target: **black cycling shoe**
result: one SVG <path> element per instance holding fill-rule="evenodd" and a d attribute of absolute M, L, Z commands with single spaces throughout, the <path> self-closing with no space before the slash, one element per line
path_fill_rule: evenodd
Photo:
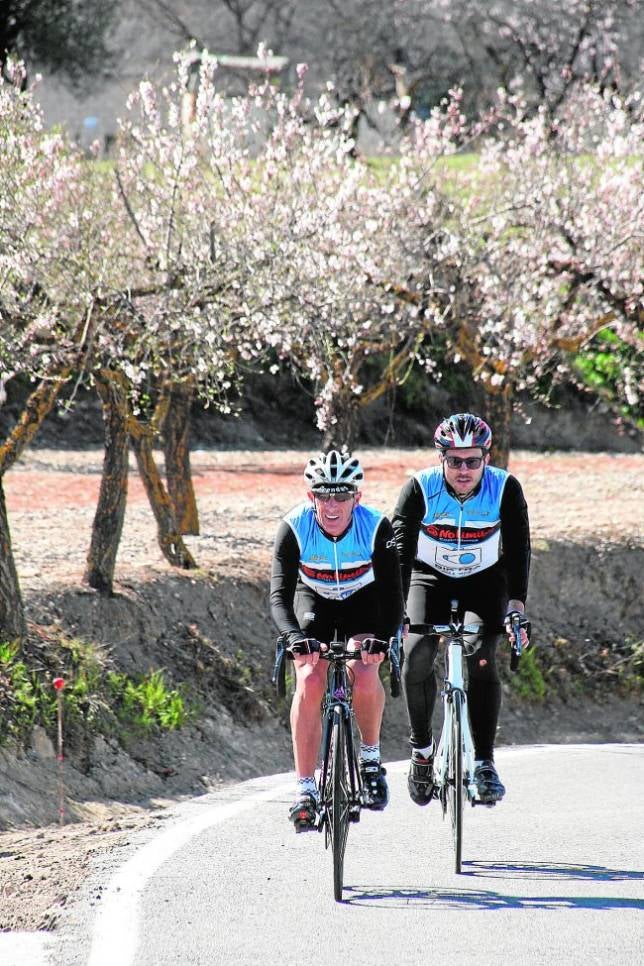
<path fill-rule="evenodd" d="M 307 795 L 296 801 L 291 807 L 289 814 L 289 820 L 294 824 L 296 833 L 308 831 L 312 831 L 317 828 L 318 806 L 316 799 L 311 795 Z"/>
<path fill-rule="evenodd" d="M 485 804 L 493 804 L 502 799 L 505 793 L 505 788 L 500 780 L 493 761 L 489 760 L 484 760 L 475 768 L 474 775 L 474 781 L 477 787 L 477 794 L 480 801 Z"/>
<path fill-rule="evenodd" d="M 428 804 L 434 796 L 434 785 L 433 776 L 434 754 L 426 758 L 414 752 L 411 759 L 407 781 L 409 794 L 413 802 L 421 807 Z"/>
<path fill-rule="evenodd" d="M 379 761 L 361 761 L 360 770 L 363 786 L 364 807 L 378 811 L 382 810 L 387 806 L 389 799 L 389 790 L 385 776 L 386 771 Z"/>

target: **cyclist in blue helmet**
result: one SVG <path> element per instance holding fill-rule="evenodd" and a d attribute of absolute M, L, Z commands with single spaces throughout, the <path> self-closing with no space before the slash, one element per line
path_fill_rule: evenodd
<path fill-rule="evenodd" d="M 438 465 L 418 472 L 402 487 L 392 521 L 400 558 L 407 613 L 411 624 L 448 623 L 451 600 L 456 599 L 467 623 L 482 623 L 490 628 L 482 633 L 479 649 L 468 660 L 468 705 L 476 753 L 475 780 L 480 801 L 490 804 L 500 800 L 506 792 L 494 764 L 494 746 L 501 701 L 501 686 L 496 661 L 496 646 L 502 635 L 496 632 L 510 612 L 525 613 L 530 559 L 530 537 L 527 507 L 519 481 L 506 471 L 490 465 L 491 429 L 483 419 L 471 413 L 458 413 L 443 419 L 434 432 L 434 445 L 438 452 Z M 433 797 L 432 771 L 435 748 L 432 731 L 432 717 L 436 696 L 434 665 L 438 644 L 437 636 L 410 633 L 404 644 L 403 685 L 410 725 L 411 760 L 408 778 L 409 795 L 417 805 L 427 805 Z"/>

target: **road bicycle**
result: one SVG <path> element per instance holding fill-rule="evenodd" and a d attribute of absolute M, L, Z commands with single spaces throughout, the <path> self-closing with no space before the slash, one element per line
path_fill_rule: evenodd
<path fill-rule="evenodd" d="M 464 624 L 458 616 L 458 601 L 452 600 L 449 624 L 411 624 L 410 632 L 441 635 L 445 641 L 445 676 L 441 695 L 443 703 L 443 726 L 434 759 L 433 774 L 434 794 L 440 800 L 444 819 L 449 811 L 452 829 L 455 860 L 454 867 L 457 874 L 462 872 L 463 818 L 463 806 L 466 799 L 472 806 L 486 804 L 489 808 L 496 803 L 483 803 L 477 797 L 477 788 L 474 781 L 475 759 L 474 745 L 468 714 L 464 675 L 464 659 L 474 653 L 480 645 L 480 634 L 484 624 Z M 506 633 L 509 627 L 513 635 L 510 668 L 517 671 L 522 650 L 521 628 L 531 631 L 529 621 L 521 614 L 515 612 L 508 616 L 508 625 L 494 630 Z"/>
<path fill-rule="evenodd" d="M 359 822 L 361 809 L 367 805 L 358 760 L 358 744 L 356 740 L 352 702 L 353 675 L 347 663 L 360 658 L 361 650 L 368 648 L 370 653 L 385 653 L 390 659 L 390 691 L 395 698 L 400 692 L 400 635 L 387 642 L 372 638 L 348 643 L 343 640 L 332 640 L 320 654 L 320 659 L 328 662 L 327 684 L 322 706 L 322 720 L 321 763 L 318 780 L 320 806 L 317 829 L 325 834 L 325 848 L 331 848 L 333 859 L 334 899 L 341 902 L 343 889 L 344 860 L 350 823 Z M 278 640 L 273 678 L 280 696 L 285 696 L 285 656 L 291 657 L 298 652 L 298 645 L 287 646 Z"/>

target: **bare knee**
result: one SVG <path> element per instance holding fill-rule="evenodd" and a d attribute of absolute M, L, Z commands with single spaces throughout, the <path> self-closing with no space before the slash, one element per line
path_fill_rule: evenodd
<path fill-rule="evenodd" d="M 294 703 L 301 704 L 314 704 L 319 706 L 324 693 L 326 678 L 324 667 L 319 664 L 316 666 L 306 666 L 297 670 L 296 675 L 296 687 L 293 699 Z"/>

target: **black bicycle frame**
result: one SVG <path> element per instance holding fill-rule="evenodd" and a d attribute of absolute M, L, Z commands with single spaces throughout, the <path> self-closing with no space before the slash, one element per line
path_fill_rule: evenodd
<path fill-rule="evenodd" d="M 355 763 L 354 736 L 352 722 L 351 688 L 346 664 L 340 660 L 336 662 L 331 658 L 327 676 L 327 687 L 323 702 L 322 768 L 320 778 L 320 789 L 325 788 L 329 770 L 330 749 L 332 730 L 337 708 L 340 708 L 340 715 L 345 727 L 347 762 L 350 786 L 351 806 L 360 805 L 361 781 Z M 320 828 L 325 823 L 321 822 Z"/>

